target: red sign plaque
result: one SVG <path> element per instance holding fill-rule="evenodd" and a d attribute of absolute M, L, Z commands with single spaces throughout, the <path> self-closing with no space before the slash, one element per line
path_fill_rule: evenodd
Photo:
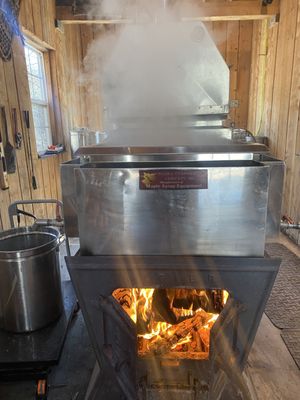
<path fill-rule="evenodd" d="M 167 169 L 159 170 L 139 170 L 139 186 L 140 190 L 172 190 L 195 189 L 208 189 L 208 171 L 204 169 L 189 169 L 185 170 L 173 169 Z"/>

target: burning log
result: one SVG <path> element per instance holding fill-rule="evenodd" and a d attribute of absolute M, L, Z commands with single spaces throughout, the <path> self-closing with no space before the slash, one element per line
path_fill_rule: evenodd
<path fill-rule="evenodd" d="M 154 355 L 162 355 L 167 353 L 174 349 L 179 345 L 192 341 L 192 337 L 193 331 L 197 332 L 200 331 L 203 326 L 207 324 L 207 323 L 211 317 L 211 315 L 202 310 L 199 310 L 194 317 L 187 319 L 176 325 L 172 326 L 166 330 L 167 331 L 160 336 L 156 336 L 148 341 L 147 342 L 148 352 Z M 201 343 L 197 342 L 196 347 Z"/>
<path fill-rule="evenodd" d="M 161 356 L 160 358 L 163 359 L 185 359 L 204 360 L 208 358 L 208 352 L 200 351 L 190 351 L 188 354 L 188 358 L 187 355 L 185 352 L 173 351 Z"/>
<path fill-rule="evenodd" d="M 183 356 L 177 358 L 202 359 L 204 353 L 208 357 L 210 337 L 210 331 L 218 315 L 210 313 L 200 308 L 195 310 L 196 304 L 203 303 L 207 304 L 207 300 L 212 294 L 212 297 L 217 297 L 213 290 L 209 292 L 200 290 L 174 289 L 134 289 L 122 288 L 114 291 L 113 295 L 133 321 L 135 322 L 138 339 L 138 354 L 141 356 L 158 356 L 161 358 L 170 358 L 171 354 L 182 354 Z M 174 306 L 185 306 L 181 308 L 174 307 Z"/>
<path fill-rule="evenodd" d="M 200 336 L 198 332 L 194 330 L 192 334 L 193 335 L 193 339 L 192 344 L 193 351 L 200 352 L 204 349 L 203 348 Z"/>
<path fill-rule="evenodd" d="M 209 350 L 210 336 L 210 330 L 208 329 L 203 329 L 199 331 L 199 335 L 203 344 L 204 344 L 205 351 L 207 351 Z"/>
<path fill-rule="evenodd" d="M 161 320 L 171 324 L 175 324 L 178 322 L 175 314 L 173 310 L 172 311 L 171 301 L 167 294 L 167 290 L 165 289 L 156 289 L 153 294 L 153 310 L 156 315 Z"/>

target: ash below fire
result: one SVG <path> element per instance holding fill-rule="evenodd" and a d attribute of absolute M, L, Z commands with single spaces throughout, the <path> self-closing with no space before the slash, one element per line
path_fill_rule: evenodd
<path fill-rule="evenodd" d="M 130 121 L 138 121 L 139 127 L 154 124 L 156 132 L 162 132 L 159 128 L 166 125 L 171 118 L 199 114 L 204 106 L 210 107 L 228 105 L 228 91 L 229 73 L 228 68 L 203 24 L 199 22 L 181 22 L 182 10 L 177 7 L 166 7 L 166 1 L 152 1 L 140 0 L 136 2 L 126 1 L 100 1 L 91 0 L 89 8 L 89 18 L 109 17 L 116 19 L 126 19 L 131 21 L 104 29 L 98 39 L 94 40 L 91 44 L 84 62 L 85 72 L 82 79 L 92 92 L 96 81 L 101 83 L 101 95 L 104 107 L 105 128 L 126 125 Z M 184 15 L 193 15 L 194 10 L 185 8 Z"/>

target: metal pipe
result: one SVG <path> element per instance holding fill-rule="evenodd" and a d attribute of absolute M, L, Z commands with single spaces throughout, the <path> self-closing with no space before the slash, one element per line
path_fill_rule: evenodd
<path fill-rule="evenodd" d="M 300 230 L 300 223 L 291 223 L 281 222 L 280 227 L 283 229 L 293 229 Z"/>
<path fill-rule="evenodd" d="M 37 219 L 34 224 L 34 225 L 39 226 L 52 226 L 62 228 L 64 227 L 64 221 L 58 221 L 54 219 Z"/>
<path fill-rule="evenodd" d="M 18 206 L 20 205 L 24 205 L 45 204 L 56 204 L 57 206 L 56 212 L 57 220 L 59 223 L 62 219 L 62 215 L 63 205 L 61 201 L 54 199 L 35 199 L 33 200 L 19 200 L 10 204 L 8 208 L 8 212 L 11 226 L 11 228 L 14 228 L 14 221 L 13 217 L 18 215 Z"/>

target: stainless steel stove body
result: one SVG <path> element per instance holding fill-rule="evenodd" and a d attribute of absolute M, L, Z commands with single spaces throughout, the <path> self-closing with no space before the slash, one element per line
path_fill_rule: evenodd
<path fill-rule="evenodd" d="M 79 228 L 80 256 L 67 259 L 69 271 L 84 315 L 99 364 L 89 389 L 88 400 L 105 398 L 109 395 L 112 400 L 126 399 L 131 400 L 172 399 L 218 399 L 229 380 L 247 398 L 249 394 L 241 374 L 281 261 L 264 255 L 265 237 L 279 230 L 281 191 L 275 182 L 283 180 L 283 164 L 269 157 L 264 148 L 256 144 L 232 144 L 219 147 L 220 152 L 207 152 L 208 148 L 194 146 L 166 147 L 101 147 L 80 150 L 85 155 L 62 168 L 66 229 L 76 233 Z M 230 298 L 211 332 L 211 346 L 208 360 L 180 360 L 173 365 L 166 364 L 159 359 L 147 360 L 138 358 L 136 327 L 112 295 L 113 290 L 124 287 L 133 288 L 152 287 L 158 289 L 172 288 L 199 289 L 222 289 L 230 292 Z"/>
<path fill-rule="evenodd" d="M 184 74 L 178 81 L 178 98 L 183 101 L 182 108 L 162 117 L 149 115 L 135 102 L 137 118 L 126 114 L 122 101 L 117 101 L 115 110 L 109 110 L 113 120 L 102 144 L 79 149 L 78 158 L 62 165 L 61 173 L 66 234 L 80 237 L 80 255 L 67 258 L 68 268 L 81 306 L 98 361 L 87 395 L 88 400 L 108 399 L 112 400 L 219 399 L 227 381 L 234 383 L 247 399 L 249 393 L 241 375 L 266 303 L 279 267 L 280 260 L 268 258 L 264 253 L 266 239 L 275 237 L 279 232 L 284 164 L 270 156 L 266 147 L 257 143 L 250 133 L 222 127 L 222 122 L 229 110 L 229 70 L 204 28 L 196 35 L 210 47 L 203 57 L 199 43 L 195 44 L 193 62 L 188 57 L 178 70 Z M 228 290 L 230 297 L 211 331 L 211 343 L 208 360 L 176 360 L 172 363 L 164 363 L 159 357 L 140 359 L 137 349 L 137 328 L 111 293 L 117 288 L 131 288 Z"/>
<path fill-rule="evenodd" d="M 141 145 L 125 147 L 126 140 L 130 143 L 125 131 L 119 145 L 109 142 L 97 147 L 79 149 L 82 156 L 62 165 L 62 180 L 64 211 L 67 234 L 71 237 L 80 236 L 82 251 L 87 254 L 136 254 L 188 254 L 211 255 L 263 256 L 265 239 L 274 239 L 279 233 L 284 172 L 284 164 L 268 154 L 265 146 L 256 143 L 244 144 L 224 140 L 224 136 L 231 134 L 231 130 L 220 128 L 212 131 L 219 134 L 221 143 L 217 143 L 215 135 L 213 145 L 203 144 L 202 137 L 202 129 L 192 131 L 188 137 L 183 137 L 173 146 L 164 143 L 159 146 L 150 146 L 148 140 Z M 143 174 L 162 180 L 169 170 L 169 179 L 174 179 L 174 184 L 182 182 L 181 189 L 174 190 L 174 186 L 167 190 L 159 186 L 150 190 L 140 186 Z M 201 188 L 190 184 L 194 179 L 196 184 L 201 174 L 207 186 Z M 185 177 L 179 177 L 184 172 Z"/>

